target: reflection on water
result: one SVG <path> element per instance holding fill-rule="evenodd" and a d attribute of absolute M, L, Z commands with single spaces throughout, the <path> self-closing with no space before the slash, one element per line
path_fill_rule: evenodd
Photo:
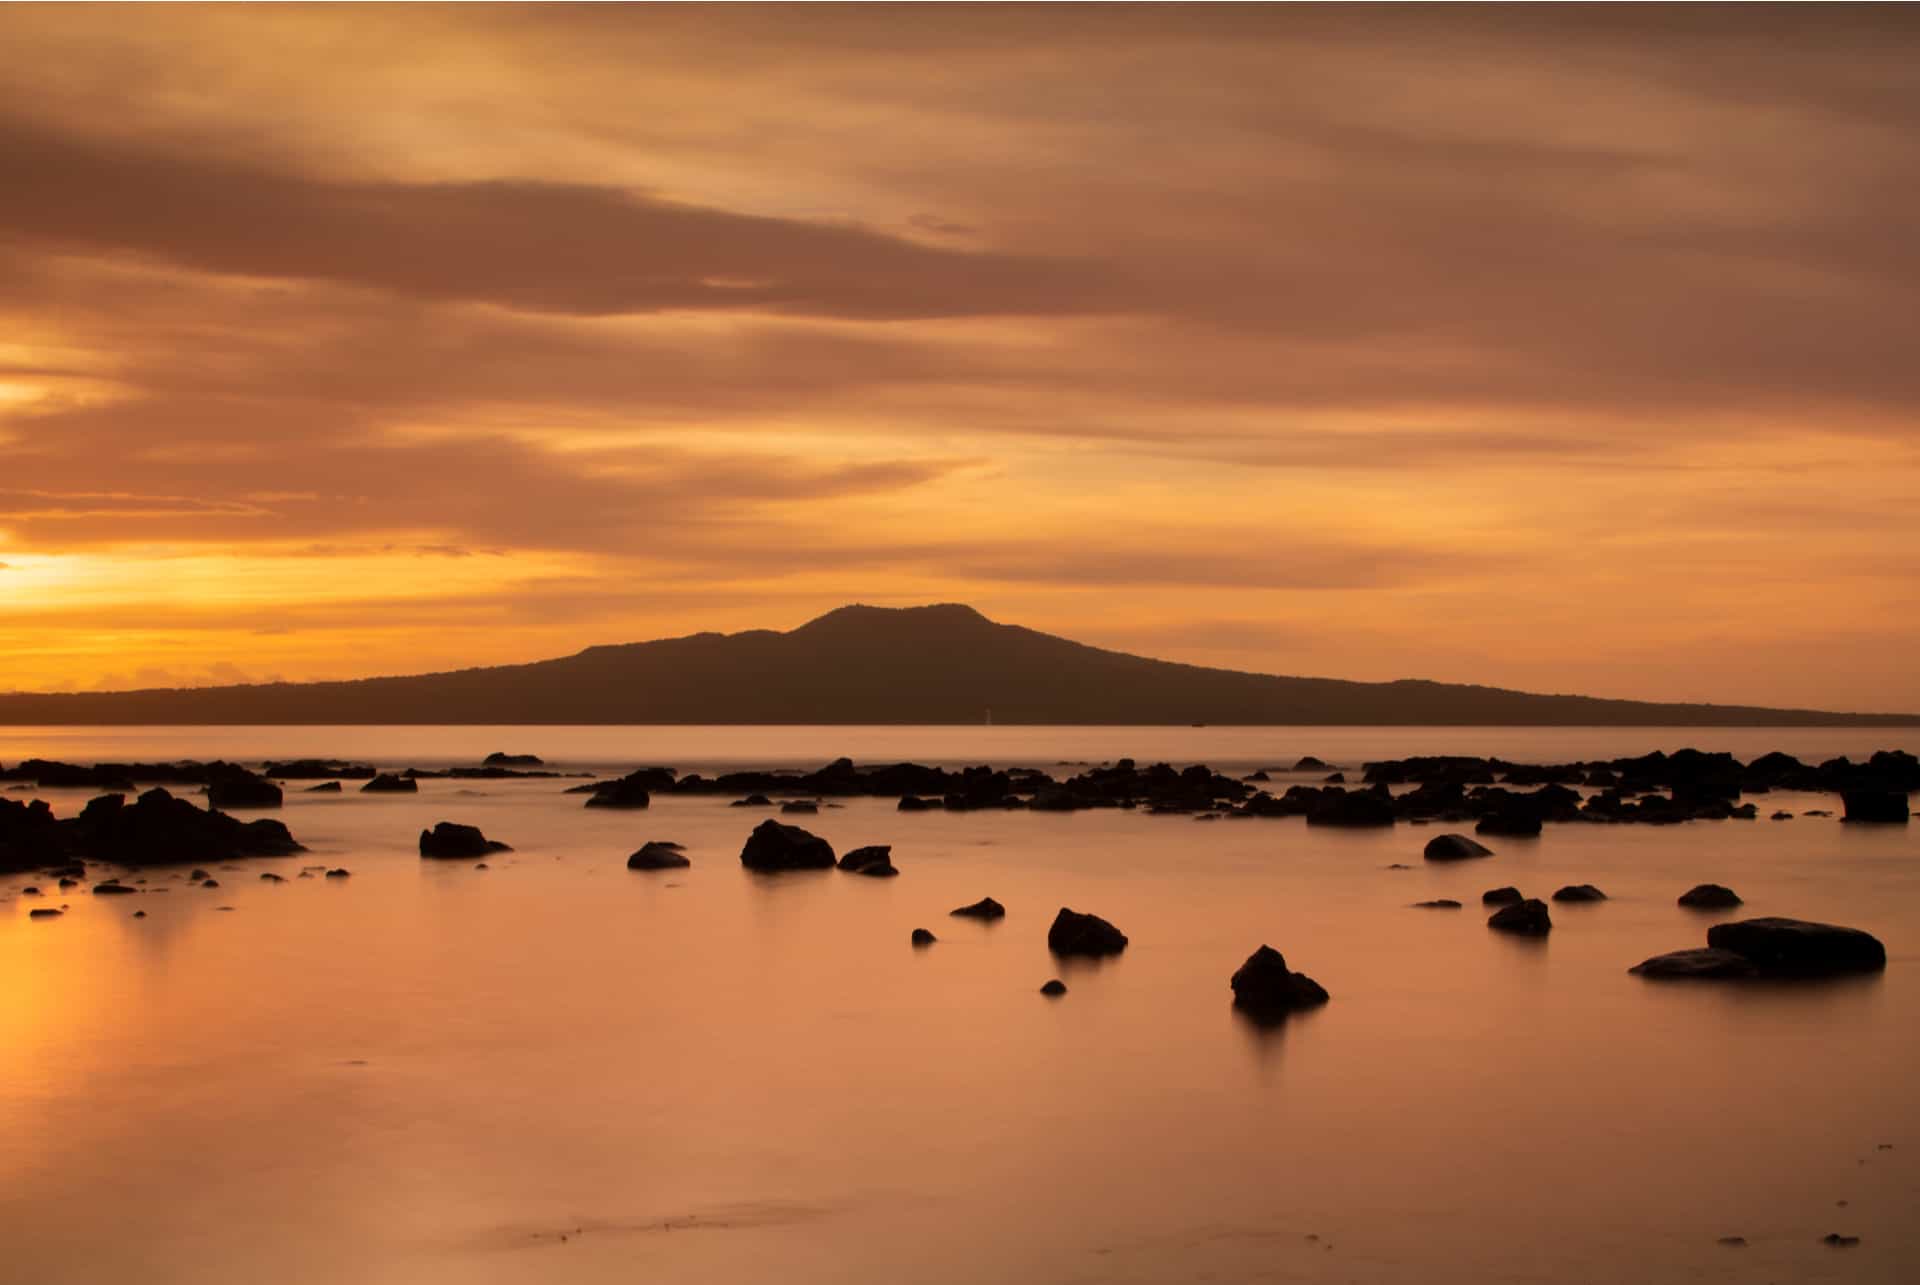
<path fill-rule="evenodd" d="M 153 872 L 146 896 L 96 900 L 74 888 L 63 920 L 30 924 L 19 878 L 0 879 L 0 1203 L 7 1279 L 38 1282 L 1061 1281 L 1911 1280 L 1920 1261 L 1911 1197 L 1920 1187 L 1920 828 L 1863 829 L 1820 820 L 1556 829 L 1483 862 L 1424 863 L 1427 831 L 1329 832 L 1282 820 L 1213 825 L 1122 812 L 899 815 L 886 800 L 857 800 L 801 820 L 837 848 L 891 842 L 899 878 L 746 874 L 736 858 L 754 815 L 714 798 L 660 797 L 646 813 L 588 810 L 553 782 L 426 783 L 418 796 L 291 796 L 281 815 L 313 853 L 218 870 L 218 891 Z M 1739 891 L 1743 915 L 1789 914 L 1859 925 L 1889 944 L 1885 976 L 1805 987 L 1653 984 L 1624 972 L 1649 954 L 1702 943 L 1713 917 L 1679 909 L 1678 893 L 1709 880 Z M 58 750 L 72 758 L 214 756 L 221 737 L 272 753 L 343 753 L 430 765 L 501 749 L 566 755 L 532 730 L 454 729 L 377 756 L 358 728 L 291 745 L 274 729 L 209 729 L 201 742 L 119 732 L 121 752 Z M 1329 988 L 1331 1003 L 1263 1027 L 1232 1009 L 1227 978 L 1262 941 Z M 1488 931 L 1478 894 L 1509 882 L 1531 896 L 1590 881 L 1608 901 L 1553 908 L 1554 931 L 1537 941 Z M 1102 914 L 1132 939 L 1117 959 L 1056 961 L 1044 941 L 1060 906 Z M 420 861 L 414 836 L 441 819 L 469 822 L 516 846 L 485 863 Z M 623 868 L 645 839 L 682 841 L 694 865 L 666 876 Z M 1294 729 L 1288 747 L 1337 759 L 1361 732 Z M 754 763 L 751 735 L 736 729 L 701 752 Z M 1009 908 L 997 923 L 946 914 L 989 894 Z M 351 880 L 292 877 L 317 864 L 351 867 Z M 1456 913 L 1409 908 L 1438 896 L 1467 903 Z M 1828 1231 L 1863 1237 L 1845 1251 L 1817 1243 Z M 1800 813 L 1818 800 L 1781 794 L 1768 802 Z M 1036 993 L 1054 975 L 1071 987 L 1058 1001 Z M 925 951 L 907 945 L 915 926 L 940 937 Z M 817 729 L 808 765 L 836 751 Z M 1563 743 L 1531 758 L 1593 754 Z"/>

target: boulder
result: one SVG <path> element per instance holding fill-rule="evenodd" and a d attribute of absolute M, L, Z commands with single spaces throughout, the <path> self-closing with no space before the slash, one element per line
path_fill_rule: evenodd
<path fill-rule="evenodd" d="M 1678 898 L 1678 905 L 1693 909 L 1723 909 L 1742 905 L 1742 899 L 1730 889 L 1721 885 L 1708 883 L 1695 886 Z"/>
<path fill-rule="evenodd" d="M 361 785 L 361 792 L 386 793 L 418 793 L 417 781 L 411 777 L 380 773 Z"/>
<path fill-rule="evenodd" d="M 641 848 L 630 855 L 626 863 L 628 870 L 656 870 L 686 868 L 690 866 L 690 859 L 683 854 L 683 845 L 672 841 L 647 841 Z"/>
<path fill-rule="evenodd" d="M 1901 792 L 1889 790 L 1856 789 L 1843 792 L 1844 815 L 1843 821 L 1856 823 L 1907 824 L 1910 816 L 1907 795 Z"/>
<path fill-rule="evenodd" d="M 1484 905 L 1504 906 L 1518 903 L 1524 900 L 1523 894 L 1516 887 L 1506 886 L 1485 891 L 1481 899 Z"/>
<path fill-rule="evenodd" d="M 1487 920 L 1489 928 L 1515 934 L 1533 936 L 1544 936 L 1551 930 L 1552 924 L 1547 904 L 1538 899 L 1530 898 L 1505 906 L 1496 912 Z"/>
<path fill-rule="evenodd" d="M 1068 989 L 1062 981 L 1056 978 L 1044 983 L 1040 990 L 1041 994 L 1050 998 L 1064 996 Z"/>
<path fill-rule="evenodd" d="M 211 780 L 208 786 L 209 806 L 216 808 L 277 808 L 283 806 L 283 793 L 280 787 L 264 777 L 239 769 Z"/>
<path fill-rule="evenodd" d="M 1749 978 L 1760 975 L 1757 966 L 1744 956 L 1728 950 L 1704 948 L 1675 951 L 1650 958 L 1629 969 L 1630 973 L 1652 978 L 1701 979 Z"/>
<path fill-rule="evenodd" d="M 652 773 L 643 769 L 618 780 L 596 784 L 585 803 L 585 807 L 611 808 L 637 810 L 649 807 L 651 799 L 649 784 L 657 779 Z"/>
<path fill-rule="evenodd" d="M 828 842 L 799 827 L 769 819 L 759 823 L 742 848 L 741 863 L 749 869 L 768 872 L 832 868 L 835 864 L 834 852 Z"/>
<path fill-rule="evenodd" d="M 960 907 L 950 911 L 950 916 L 975 918 L 986 920 L 997 920 L 1004 917 L 1006 913 L 1004 906 L 989 895 L 974 903 Z"/>
<path fill-rule="evenodd" d="M 1456 833 L 1445 833 L 1430 839 L 1424 849 L 1425 860 L 1434 861 L 1444 861 L 1488 857 L 1494 855 L 1491 849 L 1464 835 Z"/>
<path fill-rule="evenodd" d="M 871 845 L 851 850 L 841 857 L 838 863 L 839 869 L 872 877 L 892 877 L 899 873 L 890 860 L 890 845 Z"/>
<path fill-rule="evenodd" d="M 910 943 L 916 947 L 924 947 L 935 943 L 937 939 L 934 934 L 924 928 L 916 928 L 911 932 Z"/>
<path fill-rule="evenodd" d="M 1554 892 L 1551 897 L 1555 902 L 1571 903 L 1594 902 L 1606 900 L 1606 895 L 1598 888 L 1590 884 L 1564 886 Z"/>
<path fill-rule="evenodd" d="M 1281 953 L 1263 943 L 1235 972 L 1230 981 L 1235 1007 L 1257 1016 L 1277 1016 L 1299 1009 L 1327 1003 L 1329 997 L 1325 989 L 1304 974 L 1291 971 Z"/>
<path fill-rule="evenodd" d="M 1048 935 L 1048 947 L 1055 955 L 1100 957 L 1122 952 L 1128 943 L 1127 936 L 1106 920 L 1096 915 L 1079 913 L 1063 906 L 1050 927 Z"/>
<path fill-rule="evenodd" d="M 436 824 L 432 830 L 423 830 L 419 837 L 419 853 L 424 858 L 468 859 L 493 853 L 513 850 L 507 844 L 487 839 L 477 827 L 444 821 Z"/>
<path fill-rule="evenodd" d="M 1752 961 L 1764 975 L 1799 977 L 1882 971 L 1887 959 L 1883 944 L 1870 934 L 1856 929 L 1786 918 L 1769 917 L 1713 925 L 1708 934 L 1708 946 L 1737 953 Z"/>

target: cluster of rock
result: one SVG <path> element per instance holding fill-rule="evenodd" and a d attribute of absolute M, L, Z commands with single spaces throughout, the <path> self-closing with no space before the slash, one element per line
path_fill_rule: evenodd
<path fill-rule="evenodd" d="M 158 787 L 128 803 L 122 793 L 94 797 L 75 817 L 57 818 L 49 805 L 39 799 L 26 803 L 0 798 L 0 871 L 10 872 L 61 867 L 88 860 L 135 866 L 225 860 L 249 856 L 280 856 L 305 851 L 281 822 L 267 818 L 243 821 L 216 809 L 203 809 Z"/>
<path fill-rule="evenodd" d="M 1628 971 L 1645 977 L 1664 979 L 1743 979 L 1766 978 L 1801 979 L 1883 971 L 1886 963 L 1885 946 L 1876 938 L 1862 930 L 1787 918 L 1760 918 L 1718 924 L 1709 929 L 1706 947 L 1676 951 L 1645 960 Z"/>

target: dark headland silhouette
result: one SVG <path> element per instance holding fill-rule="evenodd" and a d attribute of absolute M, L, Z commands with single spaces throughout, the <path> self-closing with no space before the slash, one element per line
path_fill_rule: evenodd
<path fill-rule="evenodd" d="M 1413 680 L 1378 683 L 1267 675 L 1186 665 L 1106 650 L 988 619 L 964 604 L 908 608 L 842 607 L 789 632 L 761 630 L 592 647 L 572 656 L 535 663 L 363 680 L 92 693 L 0 695 L 0 724 L 980 724 L 1047 724 L 1813 726 L 1920 726 L 1920 715 L 1839 713 L 1743 706 L 1636 702 Z"/>

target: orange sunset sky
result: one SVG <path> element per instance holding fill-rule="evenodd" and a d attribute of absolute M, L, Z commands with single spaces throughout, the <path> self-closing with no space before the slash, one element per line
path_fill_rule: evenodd
<path fill-rule="evenodd" d="M 64 689 L 366 675 L 511 661 L 702 629 L 788 628 L 844 602 L 968 601 L 992 617 L 1123 649 L 1234 668 L 1373 679 L 1415 676 L 1556 691 L 1881 710 L 1920 710 L 1920 437 L 1920 13 L 1913 9 L 892 8 L 6 7 L 0 25 L 0 689 Z"/>

